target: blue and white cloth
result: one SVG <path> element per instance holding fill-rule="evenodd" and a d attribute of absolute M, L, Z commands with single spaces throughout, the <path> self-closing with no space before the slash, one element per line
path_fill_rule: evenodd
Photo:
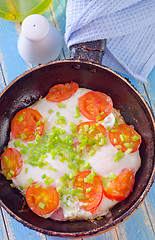
<path fill-rule="evenodd" d="M 138 80 L 145 82 L 147 81 L 147 76 L 153 68 L 155 64 L 155 0 L 68 0 L 66 11 L 66 25 L 65 40 L 68 47 L 77 43 L 90 41 L 100 39 L 107 39 L 107 45 L 105 53 L 103 57 L 102 64 L 116 71 L 121 72 L 133 77 Z"/>

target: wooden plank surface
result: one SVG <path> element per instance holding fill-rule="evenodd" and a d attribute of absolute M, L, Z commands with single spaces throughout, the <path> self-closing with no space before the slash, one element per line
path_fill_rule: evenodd
<path fill-rule="evenodd" d="M 129 219 L 119 226 L 110 231 L 107 232 L 100 235 L 87 238 L 89 240 L 99 240 L 103 239 L 108 240 L 151 240 L 155 239 L 155 231 L 154 233 L 155 225 L 155 187 L 154 184 L 145 201 L 141 206 Z M 4 20 L 0 20 L 0 91 L 14 79 L 22 73 L 34 66 L 26 64 L 20 56 L 17 50 L 17 42 L 20 30 L 20 24 L 18 23 L 15 24 Z M 1 207 L 0 216 L 0 240 L 42 240 L 61 240 L 62 238 L 44 235 L 33 230 L 31 230 L 24 226 L 20 223 L 15 220 Z M 45 11 L 44 16 L 54 25 L 60 30 L 62 35 L 64 35 L 65 29 L 65 17 L 64 13 L 66 5 L 66 0 L 55 0 L 53 5 L 51 5 L 49 9 Z M 146 100 L 155 114 L 155 68 L 149 76 L 147 84 L 143 84 L 131 78 L 130 79 L 131 82 L 138 90 Z M 61 59 L 67 58 L 70 56 L 65 44 L 64 45 L 62 52 L 60 56 Z M 61 2 L 59 8 L 56 6 Z"/>

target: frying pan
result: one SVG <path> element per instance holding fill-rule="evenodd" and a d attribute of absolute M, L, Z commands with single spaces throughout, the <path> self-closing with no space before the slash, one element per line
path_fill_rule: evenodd
<path fill-rule="evenodd" d="M 144 99 L 135 88 L 131 85 L 129 81 L 118 74 L 107 68 L 98 64 L 100 63 L 105 46 L 105 41 L 100 40 L 93 42 L 88 42 L 85 44 L 78 44 L 71 47 L 71 60 L 56 61 L 36 67 L 26 72 L 17 78 L 9 85 L 4 90 L 0 95 L 0 155 L 9 140 L 10 124 L 11 120 L 17 111 L 29 106 L 41 97 L 46 95 L 50 87 L 56 84 L 73 81 L 78 83 L 80 87 L 88 88 L 106 93 L 112 98 L 115 108 L 119 109 L 127 124 L 132 124 L 137 132 L 142 136 L 142 143 L 140 147 L 140 154 L 142 162 L 141 168 L 138 170 L 133 191 L 125 200 L 117 204 L 111 211 L 111 213 L 101 219 L 92 221 L 74 221 L 58 222 L 53 220 L 41 218 L 32 212 L 25 203 L 24 198 L 17 189 L 10 187 L 10 181 L 6 180 L 4 176 L 0 173 L 0 203 L 14 218 L 30 228 L 49 235 L 67 237 L 80 237 L 91 236 L 111 229 L 125 220 L 138 208 L 148 193 L 152 185 L 154 176 L 155 136 L 155 124 L 153 116 L 150 109 Z"/>

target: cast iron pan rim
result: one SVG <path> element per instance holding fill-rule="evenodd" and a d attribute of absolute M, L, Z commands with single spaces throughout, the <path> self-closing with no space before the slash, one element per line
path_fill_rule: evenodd
<path fill-rule="evenodd" d="M 115 227 L 115 226 L 120 224 L 128 218 L 138 209 L 149 192 L 152 185 L 154 181 L 155 175 L 155 167 L 151 175 L 147 185 L 140 197 L 128 210 L 123 215 L 112 222 L 108 224 L 98 228 L 88 231 L 79 232 L 71 233 L 56 232 L 40 228 L 37 227 L 23 220 L 12 212 L 0 199 L 0 206 L 1 206 L 15 219 L 20 222 L 25 226 L 29 228 L 45 234 L 53 236 L 68 237 L 74 238 L 75 237 L 87 237 L 91 236 L 110 230 Z M 88 62 L 82 62 L 79 60 L 60 60 L 62 61 L 57 61 L 51 62 L 47 64 L 40 65 L 29 70 L 25 72 L 16 78 L 1 92 L 0 97 L 4 94 L 6 90 L 16 82 L 26 75 L 33 72 L 38 69 L 46 67 L 52 65 L 64 63 L 81 64 L 88 64 L 89 67 L 98 68 L 98 67 L 106 70 L 112 73 L 117 76 L 129 86 L 139 97 L 145 105 L 148 111 L 152 121 L 154 129 L 155 129 L 155 121 L 152 113 L 148 104 L 143 97 L 133 85 L 126 79 L 119 74 L 115 72 L 107 67 L 92 63 Z"/>

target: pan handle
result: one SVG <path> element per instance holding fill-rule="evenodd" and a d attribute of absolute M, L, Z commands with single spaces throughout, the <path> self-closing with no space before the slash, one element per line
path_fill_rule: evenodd
<path fill-rule="evenodd" d="M 91 41 L 83 43 L 79 43 L 71 46 L 70 48 L 71 52 L 70 55 L 70 59 L 85 61 L 87 61 L 100 64 L 102 63 L 102 58 L 105 50 L 106 44 L 106 40 L 97 40 L 95 41 Z"/>

